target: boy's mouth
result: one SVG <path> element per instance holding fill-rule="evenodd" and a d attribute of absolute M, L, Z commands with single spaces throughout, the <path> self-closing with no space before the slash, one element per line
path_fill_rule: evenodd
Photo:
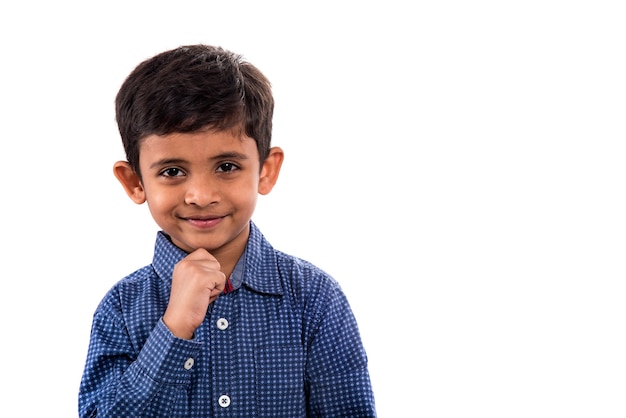
<path fill-rule="evenodd" d="M 199 228 L 210 228 L 215 226 L 220 223 L 224 219 L 220 216 L 199 216 L 197 217 L 182 217 L 183 220 L 192 225 Z"/>

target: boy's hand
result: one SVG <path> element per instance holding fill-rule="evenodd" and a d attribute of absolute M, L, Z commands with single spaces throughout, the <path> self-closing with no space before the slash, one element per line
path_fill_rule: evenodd
<path fill-rule="evenodd" d="M 209 304 L 219 296 L 225 287 L 226 276 L 220 271 L 220 264 L 209 252 L 203 249 L 197 249 L 182 260 L 174 267 L 172 279 L 172 287 L 168 306 L 162 319 L 166 325 L 175 336 L 185 339 L 191 339 L 195 331 L 204 320 Z"/>

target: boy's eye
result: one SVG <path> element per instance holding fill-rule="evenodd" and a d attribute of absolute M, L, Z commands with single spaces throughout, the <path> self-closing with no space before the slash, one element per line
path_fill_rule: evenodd
<path fill-rule="evenodd" d="M 160 173 L 162 176 L 169 177 L 175 177 L 184 175 L 184 172 L 178 168 L 171 167 L 164 170 Z"/>
<path fill-rule="evenodd" d="M 238 169 L 239 167 L 236 165 L 232 163 L 224 163 L 220 165 L 219 166 L 217 170 L 219 172 L 230 172 Z"/>

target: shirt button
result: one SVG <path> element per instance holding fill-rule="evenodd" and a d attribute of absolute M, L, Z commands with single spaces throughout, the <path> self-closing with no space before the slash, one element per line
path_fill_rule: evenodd
<path fill-rule="evenodd" d="M 231 401 L 229 396 L 227 395 L 223 395 L 219 397 L 218 402 L 221 407 L 225 408 L 229 406 Z"/>
<path fill-rule="evenodd" d="M 228 328 L 229 324 L 228 320 L 224 318 L 221 318 L 217 320 L 217 327 L 221 330 L 225 330 Z"/>
<path fill-rule="evenodd" d="M 194 359 L 192 358 L 188 358 L 190 359 L 187 359 L 184 365 L 184 367 L 186 370 L 190 370 L 193 367 L 194 363 Z"/>

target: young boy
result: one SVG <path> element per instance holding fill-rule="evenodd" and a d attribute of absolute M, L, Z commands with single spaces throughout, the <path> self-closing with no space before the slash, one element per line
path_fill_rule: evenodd
<path fill-rule="evenodd" d="M 270 145 L 274 104 L 269 82 L 257 68 L 230 51 L 206 45 L 191 45 L 164 52 L 139 64 L 124 82 L 116 98 L 116 116 L 127 159 L 114 164 L 114 173 L 133 202 L 147 205 L 158 226 L 153 262 L 122 279 L 106 294 L 94 314 L 89 347 L 79 394 L 80 417 L 376 417 L 375 407 L 365 353 L 353 313 L 337 282 L 312 264 L 274 249 L 251 220 L 258 194 L 269 194 L 277 180 L 283 159 L 283 150 Z"/>

